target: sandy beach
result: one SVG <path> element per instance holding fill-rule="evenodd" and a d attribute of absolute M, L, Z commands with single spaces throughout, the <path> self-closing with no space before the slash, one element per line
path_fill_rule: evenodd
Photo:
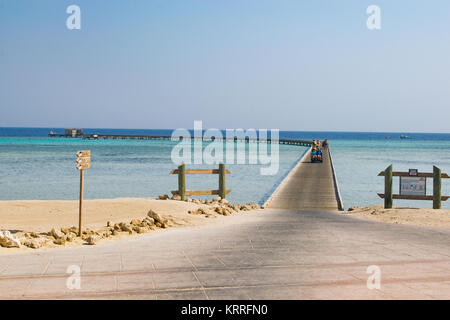
<path fill-rule="evenodd" d="M 100 242 L 122 239 L 132 236 L 137 236 L 141 233 L 154 232 L 160 232 L 167 228 L 189 226 L 200 226 L 213 223 L 219 223 L 229 215 L 241 213 L 257 208 L 255 204 L 249 205 L 230 205 L 226 201 L 222 203 L 218 201 L 203 203 L 199 201 L 191 202 L 171 200 L 162 200 L 150 198 L 120 198 L 116 199 L 104 199 L 88 200 L 84 201 L 83 224 L 83 230 L 87 232 L 83 239 L 75 237 L 69 241 L 64 241 L 64 245 L 55 244 L 53 240 L 58 240 L 58 235 L 51 235 L 52 228 L 64 238 L 64 231 L 71 228 L 75 230 L 78 226 L 78 201 L 0 201 L 0 230 L 9 232 L 22 242 L 20 248 L 10 248 L 0 247 L 0 254 L 7 254 L 25 251 L 36 250 L 22 244 L 35 239 L 32 235 L 38 235 L 39 239 L 46 238 L 46 243 L 39 247 L 39 250 L 52 248 L 71 247 L 86 244 L 86 238 L 91 235 L 97 237 Z M 160 217 L 162 225 L 148 216 L 149 210 Z M 114 226 L 117 232 L 113 236 Z M 125 232 L 129 228 L 133 230 Z"/>
<path fill-rule="evenodd" d="M 383 205 L 377 205 L 379 206 L 359 207 L 351 207 L 348 211 L 344 211 L 343 214 L 346 214 L 367 219 L 375 220 L 380 222 L 411 225 L 431 227 L 437 227 L 450 228 L 450 210 L 446 209 L 440 209 L 438 210 L 422 208 L 415 208 L 395 207 L 391 209 L 384 209 Z"/>

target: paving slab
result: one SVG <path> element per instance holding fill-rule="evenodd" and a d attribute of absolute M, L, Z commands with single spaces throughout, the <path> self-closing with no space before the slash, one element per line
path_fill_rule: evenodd
<path fill-rule="evenodd" d="M 450 230 L 389 224 L 360 219 L 333 211 L 314 210 L 308 211 L 265 209 L 229 218 L 235 222 L 201 227 L 170 229 L 164 232 L 144 235 L 132 239 L 76 248 L 12 255 L 2 255 L 0 262 L 0 299 L 248 299 L 447 299 L 450 295 Z M 66 272 L 69 265 L 81 266 L 81 289 L 68 289 L 66 282 L 69 276 Z M 367 288 L 367 268 L 372 265 L 379 266 L 381 274 L 381 290 Z"/>

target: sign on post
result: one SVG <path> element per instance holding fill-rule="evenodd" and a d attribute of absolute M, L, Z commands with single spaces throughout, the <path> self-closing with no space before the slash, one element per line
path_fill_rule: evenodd
<path fill-rule="evenodd" d="M 424 177 L 414 177 L 416 176 L 402 177 L 401 175 L 400 180 L 400 195 L 415 196 L 425 196 L 426 194 L 426 178 Z"/>
<path fill-rule="evenodd" d="M 87 150 L 83 151 L 78 151 L 76 155 L 77 155 L 77 161 L 76 159 L 77 164 L 76 168 L 79 170 L 89 169 L 90 167 L 90 156 L 91 158 L 90 150 Z"/>
<path fill-rule="evenodd" d="M 82 232 L 82 216 L 83 194 L 83 173 L 85 169 L 90 169 L 91 154 L 90 150 L 86 150 L 82 151 L 78 151 L 76 155 L 77 157 L 76 163 L 77 162 L 76 168 L 80 171 L 80 188 L 79 209 L 79 235 L 81 238 Z"/>
<path fill-rule="evenodd" d="M 450 178 L 450 176 L 446 173 L 442 173 L 440 169 L 434 166 L 433 167 L 433 173 L 428 173 L 420 172 L 416 169 L 409 169 L 408 172 L 398 172 L 392 170 L 392 165 L 391 165 L 377 175 L 385 177 L 385 189 L 384 193 L 378 193 L 378 197 L 385 199 L 385 208 L 387 209 L 392 208 L 392 199 L 415 200 L 433 200 L 433 209 L 441 209 L 441 201 L 447 201 L 450 197 L 450 196 L 441 196 L 441 182 L 442 178 Z M 433 178 L 433 195 L 426 195 L 426 186 L 427 178 Z M 393 194 L 392 185 L 393 177 L 399 177 L 399 194 Z"/>

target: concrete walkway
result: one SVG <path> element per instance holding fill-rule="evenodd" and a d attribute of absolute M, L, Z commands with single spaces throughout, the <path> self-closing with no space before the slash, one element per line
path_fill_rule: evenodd
<path fill-rule="evenodd" d="M 323 163 L 311 163 L 310 158 L 311 150 L 307 152 L 303 158 L 299 161 L 295 167 L 287 176 L 265 204 L 266 208 L 297 210 L 338 210 L 338 201 L 336 197 L 336 190 L 334 184 L 332 167 L 329 156 L 328 149 L 324 147 L 323 152 Z"/>
<path fill-rule="evenodd" d="M 295 211 L 267 209 L 228 218 L 225 225 L 213 225 L 200 228 L 171 229 L 157 234 L 148 234 L 129 240 L 65 250 L 40 251 L 30 254 L 0 256 L 0 299 L 34 298 L 43 299 L 99 298 L 142 299 L 356 299 L 450 299 L 450 231 L 394 225 L 362 220 L 335 212 L 323 211 Z M 81 290 L 67 289 L 67 268 L 71 265 L 81 266 Z M 377 265 L 381 271 L 381 289 L 369 290 L 366 285 L 368 275 L 366 271 L 369 265 Z"/>

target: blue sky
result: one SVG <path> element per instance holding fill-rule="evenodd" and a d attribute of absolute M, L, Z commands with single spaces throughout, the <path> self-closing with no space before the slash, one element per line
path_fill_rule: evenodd
<path fill-rule="evenodd" d="M 139 0 L 128 1 L 106 0 L 0 0 L 0 126 L 86 127 L 125 128 L 192 128 L 194 120 L 203 120 L 204 128 L 278 128 L 282 130 L 449 132 L 450 106 L 450 1 L 438 1 L 288 0 Z M 382 30 L 371 31 L 366 28 L 366 8 L 373 3 L 381 8 Z M 68 16 L 66 9 L 71 3 L 81 7 L 81 30 L 68 30 L 65 23 Z"/>

